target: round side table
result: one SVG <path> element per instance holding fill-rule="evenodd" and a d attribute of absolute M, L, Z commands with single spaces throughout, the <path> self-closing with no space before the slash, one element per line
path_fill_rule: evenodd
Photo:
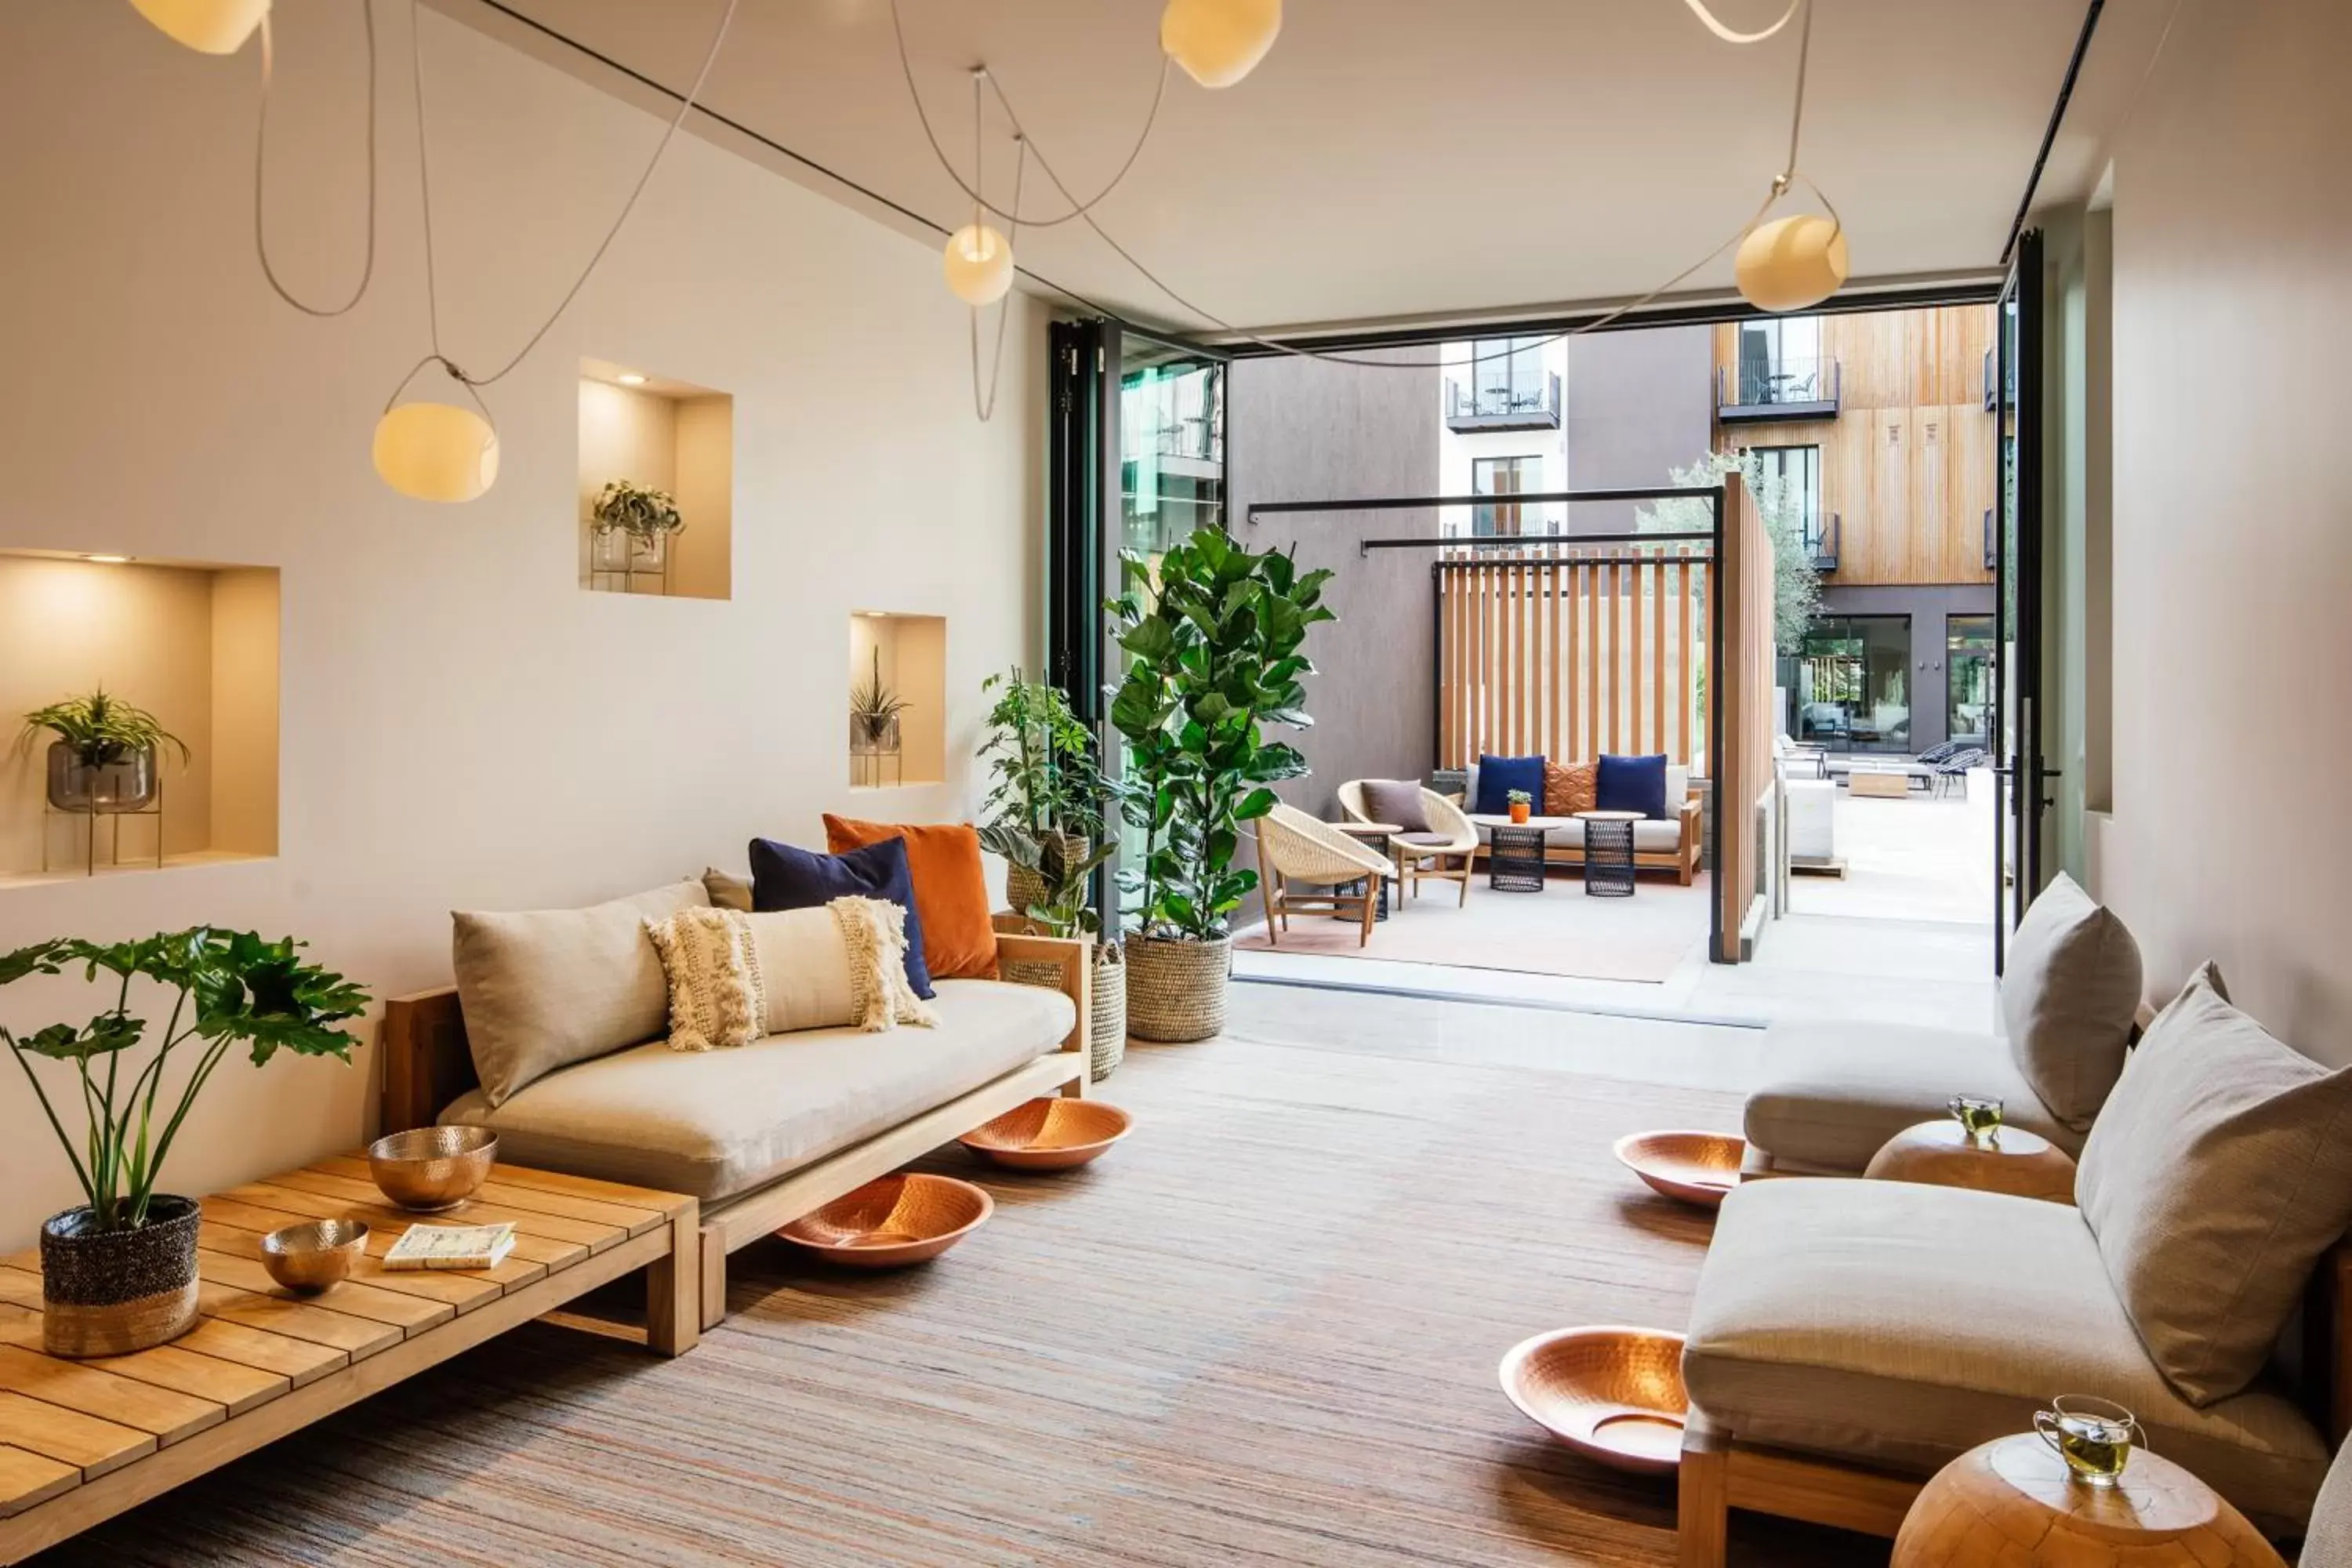
<path fill-rule="evenodd" d="M 2179 1465 L 2141 1449 L 2132 1453 L 2118 1485 L 2102 1489 L 2074 1479 L 2063 1460 L 2037 1436 L 2026 1434 L 1994 1440 L 1960 1456 L 1932 1479 L 1911 1508 L 1895 1541 L 1890 1568 L 2286 1568 L 2283 1559 L 2238 1510 Z"/>
<path fill-rule="evenodd" d="M 2003 1193 L 2073 1205 L 2076 1163 L 2045 1138 L 2019 1127 L 2003 1126 L 1995 1135 L 1997 1142 L 1982 1145 L 1972 1141 L 1955 1121 L 1923 1122 L 1896 1134 L 1874 1154 L 1864 1173 L 1867 1178 L 1953 1186 Z"/>
<path fill-rule="evenodd" d="M 1631 897 L 1635 893 L 1634 824 L 1644 819 L 1639 812 L 1596 810 L 1574 814 L 1583 825 L 1585 894 L 1595 897 Z"/>
<path fill-rule="evenodd" d="M 1547 827 L 1538 822 L 1514 825 L 1496 821 L 1489 829 L 1488 856 L 1489 887 L 1496 891 L 1543 892 L 1546 876 L 1545 854 Z"/>

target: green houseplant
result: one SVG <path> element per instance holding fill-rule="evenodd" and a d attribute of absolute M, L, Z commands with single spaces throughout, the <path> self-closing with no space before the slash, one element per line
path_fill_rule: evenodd
<path fill-rule="evenodd" d="M 1302 650 L 1310 626 L 1337 617 L 1320 600 L 1328 570 L 1301 572 L 1284 552 L 1254 552 L 1214 529 L 1202 529 L 1151 563 L 1122 552 L 1122 593 L 1108 605 L 1120 646 L 1132 661 L 1112 703 L 1111 721 L 1125 740 L 1137 788 L 1126 814 L 1144 839 L 1143 863 L 1129 880 L 1140 896 L 1139 928 L 1129 946 L 1130 1026 L 1139 1037 L 1157 1040 L 1204 1039 L 1223 1027 L 1232 915 L 1257 886 L 1256 873 L 1234 865 L 1242 824 L 1266 815 L 1276 800 L 1270 784 L 1308 771 L 1297 748 L 1264 738 L 1262 725 L 1309 726 L 1300 679 L 1313 668 Z"/>
<path fill-rule="evenodd" d="M 25 714 L 19 746 L 26 747 L 45 731 L 52 735 L 47 763 L 47 792 L 50 805 L 60 812 L 113 814 L 143 811 L 152 805 L 160 789 L 159 758 L 167 746 L 178 752 L 184 768 L 191 759 L 187 745 L 148 711 L 105 692 L 101 686 L 88 694 L 67 699 Z"/>
<path fill-rule="evenodd" d="M 670 493 L 623 479 L 606 483 L 592 506 L 591 521 L 594 555 L 591 569 L 597 573 L 666 572 L 669 538 L 684 530 L 685 522 Z"/>
<path fill-rule="evenodd" d="M 282 1050 L 348 1059 L 357 1039 L 336 1026 L 364 1012 L 370 998 L 344 977 L 300 961 L 299 942 L 200 927 L 115 944 L 59 938 L 0 955 L 0 985 L 79 967 L 84 982 L 113 989 L 112 1004 L 83 1024 L 58 1023 L 27 1032 L 0 1027 L 0 1034 L 66 1152 L 87 1202 L 48 1218 L 41 1229 L 45 1349 L 62 1357 L 120 1354 L 167 1341 L 193 1325 L 196 1312 L 199 1209 L 193 1200 L 157 1190 L 163 1165 L 197 1099 L 230 1050 L 243 1045 L 257 1067 Z M 144 1065 L 127 1065 L 148 1032 L 147 1019 L 133 1012 L 132 981 L 149 982 L 173 994 L 169 1017 Z M 68 1129 L 73 1096 L 45 1089 L 35 1058 L 70 1066 L 81 1114 Z M 184 1067 L 176 1091 L 166 1088 L 167 1070 L 176 1059 Z"/>

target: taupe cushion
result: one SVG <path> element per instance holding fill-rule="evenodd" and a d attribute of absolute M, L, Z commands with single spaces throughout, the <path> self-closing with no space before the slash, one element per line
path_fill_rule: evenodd
<path fill-rule="evenodd" d="M 1887 1140 L 1912 1124 L 1948 1118 L 1948 1100 L 1957 1093 L 2001 1099 L 2007 1121 L 2049 1138 L 2070 1153 L 2081 1147 L 2082 1136 L 2050 1116 L 1998 1037 L 1885 1023 L 1811 1020 L 1775 1022 L 1767 1031 L 1760 1083 L 1748 1099 L 1744 1119 L 1747 1141 L 1781 1163 L 1816 1170 L 1858 1173 Z"/>
<path fill-rule="evenodd" d="M 2052 1113 L 2075 1131 L 2087 1131 L 2121 1073 L 2142 992 L 2142 965 L 2137 943 L 2121 921 L 2061 871 L 2033 901 L 2011 939 L 2000 992 L 2003 1024 L 2021 1071 Z"/>
<path fill-rule="evenodd" d="M 754 1188 L 917 1116 L 1058 1047 L 1075 1019 L 1071 1001 L 1058 990 L 998 982 L 939 982 L 937 1028 L 905 1028 L 877 1036 L 846 1026 L 771 1036 L 737 1049 L 683 1056 L 656 1042 L 555 1071 L 496 1107 L 478 1090 L 455 1100 L 440 1120 L 496 1128 L 502 1159 L 526 1165 L 690 1194 L 709 1204 Z"/>
<path fill-rule="evenodd" d="M 2147 1358 L 2107 1279 L 2094 1237 L 2073 1208 L 2002 1194 L 1898 1183 L 1797 1178 L 1750 1182 L 1726 1199 L 1696 1292 L 1683 1370 L 1694 1404 L 1739 1438 L 1925 1476 L 1978 1443 L 2028 1428 L 2032 1413 L 2056 1393 L 2093 1393 L 2131 1407 L 2147 1428 L 2151 1447 L 2187 1467 L 2245 1511 L 2269 1521 L 2301 1522 L 2328 1464 L 2326 1442 L 2290 1399 L 2264 1386 L 2199 1410 L 2180 1398 Z"/>
<path fill-rule="evenodd" d="M 707 868 L 701 878 L 709 903 L 716 908 L 745 913 L 753 912 L 752 885 L 748 878 L 725 872 L 714 868 Z"/>
<path fill-rule="evenodd" d="M 1430 829 L 1421 784 L 1417 781 L 1369 779 L 1362 782 L 1361 796 L 1366 813 L 1373 822 L 1388 824 L 1409 832 L 1423 832 Z"/>
<path fill-rule="evenodd" d="M 2326 1568 L 2338 1564 L 2352 1564 L 2352 1444 L 2346 1444 L 2332 1465 L 2313 1511 L 2308 1532 L 2302 1552 L 2301 1562 L 2310 1568 Z"/>
<path fill-rule="evenodd" d="M 583 909 L 511 912 L 455 912 L 453 948 L 455 975 L 478 1081 L 492 1104 L 499 1103 L 550 1071 L 661 1036 L 667 1026 L 665 972 L 643 924 L 709 902 L 701 881 L 687 879 L 664 888 Z"/>
<path fill-rule="evenodd" d="M 2185 1397 L 2200 1405 L 2230 1395 L 2255 1377 L 2300 1296 L 2316 1259 L 2352 1226 L 2352 1069 L 2331 1073 L 2273 1037 L 2199 978 L 2165 1010 L 2137 1049 L 2084 1150 L 2075 1193 L 2112 1279 L 2150 1354 Z"/>

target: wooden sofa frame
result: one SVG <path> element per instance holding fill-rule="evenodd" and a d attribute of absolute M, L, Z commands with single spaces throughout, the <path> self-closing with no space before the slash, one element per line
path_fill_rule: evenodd
<path fill-rule="evenodd" d="M 1056 1049 L 884 1132 L 700 1211 L 697 1300 L 701 1329 L 714 1329 L 727 1315 L 726 1258 L 822 1205 L 1040 1095 L 1083 1098 L 1090 1082 L 1087 1030 L 1091 1014 L 1092 942 L 999 932 L 1000 960 L 1057 970 L 1057 987 L 1076 1004 L 1076 1023 Z M 381 1128 L 385 1133 L 434 1124 L 443 1108 L 478 1085 L 457 991 L 445 987 L 389 1001 L 380 1036 L 384 1064 Z"/>
<path fill-rule="evenodd" d="M 1926 1479 L 1744 1442 L 1694 1413 L 1685 1435 L 1678 1477 L 1679 1568 L 1727 1568 L 1729 1510 L 1737 1509 L 1780 1516 L 1888 1538 L 1895 1536 Z M 2352 1431 L 2352 1240 L 2347 1240 L 2320 1259 L 2305 1303 L 2301 1392 L 2307 1412 L 2332 1443 L 2340 1445 Z"/>

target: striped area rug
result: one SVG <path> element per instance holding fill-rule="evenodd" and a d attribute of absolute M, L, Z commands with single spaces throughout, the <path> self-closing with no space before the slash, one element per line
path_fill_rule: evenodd
<path fill-rule="evenodd" d="M 1666 1568 L 1675 1561 L 1672 1482 L 1619 1476 L 1586 1464 L 1522 1421 L 1495 1386 L 1499 1354 L 1528 1333 L 1582 1321 L 1683 1326 L 1708 1221 L 1648 1194 L 1613 1164 L 1611 1140 L 1642 1127 L 1738 1124 L 1732 1098 L 1498 1064 L 1456 1042 L 1441 1054 L 1360 1051 L 1315 1031 L 1328 999 L 1309 992 L 1236 986 L 1234 1035 L 1196 1047 L 1136 1047 L 1101 1094 L 1137 1111 L 1139 1131 L 1098 1166 L 1059 1177 L 977 1173 L 999 1201 L 992 1223 L 929 1269 L 877 1278 L 820 1272 L 771 1243 L 737 1256 L 728 1321 L 677 1363 L 556 1327 L 529 1326 L 39 1558 L 41 1563 L 203 1565 L 1044 1564 L 1574 1564 Z M 1745 1568 L 1852 1568 L 1885 1563 L 1885 1543 L 1739 1516 L 1732 1559 Z M 1399 1001 L 1496 1041 L 1496 1062 L 1528 1059 L 1506 1037 L 1545 1026 L 1540 1015 Z M 930 1164 L 976 1174 L 952 1148 Z"/>

